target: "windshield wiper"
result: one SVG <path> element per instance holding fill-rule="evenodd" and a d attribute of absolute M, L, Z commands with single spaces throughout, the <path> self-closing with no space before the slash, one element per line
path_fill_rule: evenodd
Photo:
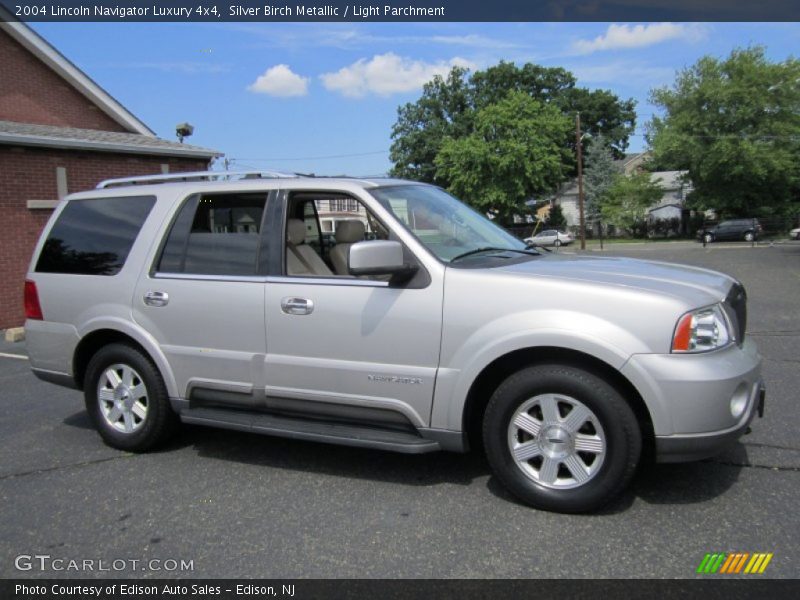
<path fill-rule="evenodd" d="M 534 256 L 539 255 L 539 252 L 530 252 L 528 249 L 522 250 L 510 248 L 494 247 L 487 247 L 478 248 L 461 253 L 450 259 L 451 263 L 466 257 L 480 253 L 489 251 L 514 252 Z"/>
<path fill-rule="evenodd" d="M 540 245 L 531 243 L 526 245 L 526 250 L 530 249 L 543 250 L 546 252 L 550 253 L 552 252 L 550 249 Z"/>

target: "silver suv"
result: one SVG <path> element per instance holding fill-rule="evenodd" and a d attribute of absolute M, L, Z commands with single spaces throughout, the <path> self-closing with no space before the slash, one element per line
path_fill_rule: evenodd
<path fill-rule="evenodd" d="M 271 173 L 251 174 L 199 173 L 105 181 L 96 190 L 70 195 L 57 207 L 36 248 L 25 287 L 27 341 L 33 372 L 42 379 L 83 390 L 87 409 L 104 442 L 122 450 L 145 451 L 166 440 L 179 422 L 408 453 L 483 448 L 496 477 L 522 501 L 539 508 L 564 512 L 589 511 L 608 501 L 625 486 L 645 456 L 669 463 L 712 456 L 744 433 L 755 413 L 763 411 L 764 393 L 756 347 L 745 335 L 746 301 L 743 286 L 726 275 L 698 268 L 627 259 L 542 253 L 528 246 L 437 187 L 398 180 L 303 177 Z"/>

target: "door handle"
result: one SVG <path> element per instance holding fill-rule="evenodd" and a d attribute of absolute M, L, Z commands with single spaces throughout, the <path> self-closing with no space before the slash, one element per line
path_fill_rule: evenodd
<path fill-rule="evenodd" d="M 156 291 L 149 291 L 145 293 L 143 299 L 145 304 L 155 307 L 162 307 L 167 305 L 169 301 L 169 297 L 168 293 L 164 292 Z"/>
<path fill-rule="evenodd" d="M 281 309 L 285 314 L 296 315 L 307 315 L 312 313 L 314 309 L 314 304 L 312 300 L 296 297 L 286 297 L 281 300 Z"/>

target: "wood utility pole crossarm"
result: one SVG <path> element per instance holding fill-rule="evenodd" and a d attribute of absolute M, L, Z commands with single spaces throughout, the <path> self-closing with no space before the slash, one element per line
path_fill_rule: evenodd
<path fill-rule="evenodd" d="M 583 251 L 586 247 L 585 230 L 584 195 L 583 184 L 582 145 L 581 134 L 580 113 L 576 113 L 576 139 L 577 161 L 578 194 L 579 206 L 580 247 Z"/>

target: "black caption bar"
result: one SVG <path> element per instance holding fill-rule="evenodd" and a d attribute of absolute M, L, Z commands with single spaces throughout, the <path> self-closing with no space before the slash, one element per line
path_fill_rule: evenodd
<path fill-rule="evenodd" d="M 206 22 L 228 21 L 297 22 L 377 21 L 388 22 L 502 22 L 559 21 L 795 21 L 800 18 L 800 0 L 754 0 L 739 2 L 728 0 L 378 0 L 352 3 L 335 0 L 276 1 L 268 0 L 94 0 L 0 0 L 0 19 L 31 21 L 124 21 L 147 22 L 165 21 Z"/>
<path fill-rule="evenodd" d="M 797 597 L 800 586 L 797 580 L 729 580 L 716 578 L 700 580 L 344 580 L 115 580 L 111 579 L 7 580 L 0 581 L 0 597 L 4 599 L 83 600 L 91 598 L 106 600 L 159 600 L 195 598 L 226 600 L 266 599 L 297 600 L 377 598 L 384 600 L 399 600 L 425 598 L 466 600 L 492 598 L 546 598 L 550 597 L 581 598 L 623 597 L 632 599 L 660 597 L 667 598 L 688 598 L 701 597 L 705 600 L 773 597 L 780 598 Z"/>

